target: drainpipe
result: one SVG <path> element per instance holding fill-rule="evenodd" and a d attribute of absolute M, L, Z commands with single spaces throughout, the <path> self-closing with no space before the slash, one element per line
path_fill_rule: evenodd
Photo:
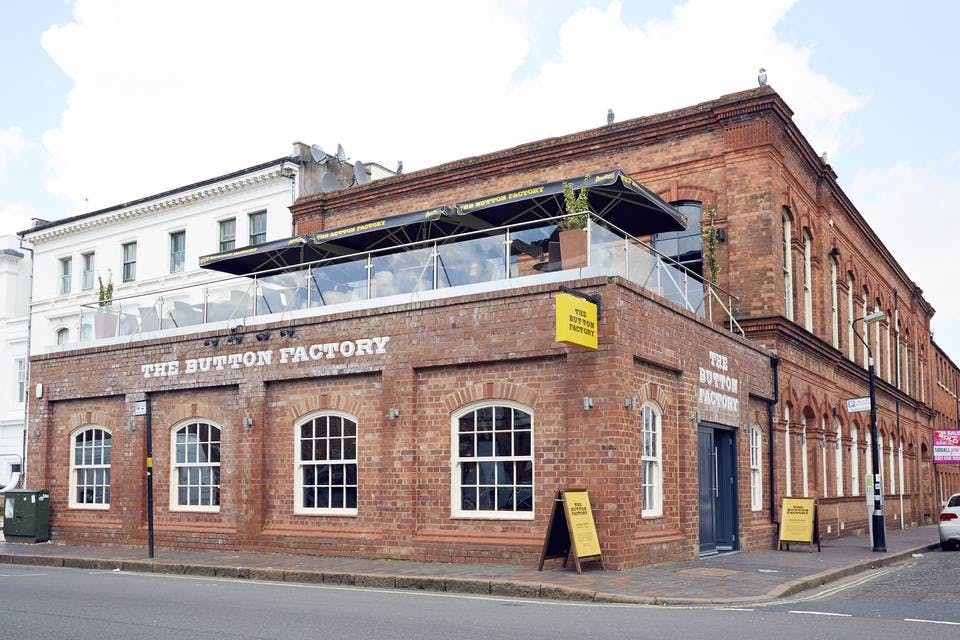
<path fill-rule="evenodd" d="M 32 299 L 35 263 L 35 257 L 33 248 L 24 246 L 24 239 L 20 235 L 20 249 L 30 252 L 30 269 L 29 282 L 27 340 L 26 369 L 26 396 L 24 404 L 24 423 L 22 437 L 21 470 L 21 486 L 26 488 L 27 454 L 27 437 L 29 426 L 29 415 L 31 371 L 30 357 L 32 348 L 31 344 L 32 322 Z"/>
<path fill-rule="evenodd" d="M 778 356 L 774 355 L 770 359 L 772 374 L 773 398 L 767 402 L 767 410 L 769 430 L 770 435 L 768 439 L 768 472 L 770 489 L 769 508 L 771 521 L 777 523 L 776 515 L 775 466 L 775 453 L 776 449 L 775 445 L 774 428 L 774 407 L 779 403 L 779 393 L 778 370 L 780 362 Z"/>

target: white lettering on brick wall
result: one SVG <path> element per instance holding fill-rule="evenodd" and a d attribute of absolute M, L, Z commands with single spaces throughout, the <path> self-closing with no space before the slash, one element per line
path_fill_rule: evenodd
<path fill-rule="evenodd" d="M 192 374 L 229 369 L 240 369 L 273 365 L 277 363 L 282 365 L 339 358 L 345 359 L 367 355 L 384 354 L 390 337 L 386 336 L 313 344 L 305 346 L 284 347 L 278 350 L 276 359 L 273 350 L 244 351 L 222 355 L 187 359 L 183 361 L 175 360 L 141 364 L 141 369 L 144 378 L 176 377 L 182 374 Z"/>
<path fill-rule="evenodd" d="M 709 356 L 709 367 L 699 366 L 699 384 L 697 398 L 702 418 L 737 425 L 739 418 L 739 379 L 728 374 L 729 366 L 729 357 L 710 351 Z"/>

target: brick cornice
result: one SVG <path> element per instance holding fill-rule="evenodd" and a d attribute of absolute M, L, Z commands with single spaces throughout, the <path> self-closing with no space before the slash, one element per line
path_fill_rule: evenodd
<path fill-rule="evenodd" d="M 436 190 L 502 174 L 518 164 L 530 169 L 556 164 L 560 161 L 605 153 L 621 147 L 642 145 L 680 135 L 710 130 L 769 114 L 786 127 L 793 113 L 779 95 L 767 86 L 755 89 L 727 95 L 717 99 L 674 111 L 633 119 L 564 136 L 545 139 L 478 156 L 467 158 L 406 174 L 390 177 L 345 190 L 318 194 L 299 199 L 292 208 L 295 221 L 300 217 L 343 208 L 369 206 L 381 200 L 402 196 L 412 192 Z"/>

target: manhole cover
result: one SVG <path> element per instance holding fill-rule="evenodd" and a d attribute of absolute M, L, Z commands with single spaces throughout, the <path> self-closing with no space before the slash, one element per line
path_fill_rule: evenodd
<path fill-rule="evenodd" d="M 677 573 L 702 576 L 715 577 L 726 577 L 741 573 L 741 571 L 717 568 L 712 568 L 704 567 L 702 568 L 690 568 L 677 571 Z"/>

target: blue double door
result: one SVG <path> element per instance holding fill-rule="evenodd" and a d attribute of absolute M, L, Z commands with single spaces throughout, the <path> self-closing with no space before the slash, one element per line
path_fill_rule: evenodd
<path fill-rule="evenodd" d="M 738 549 L 738 515 L 736 459 L 736 431 L 725 427 L 702 423 L 698 427 L 699 493 L 699 523 L 700 555 L 706 555 Z"/>

